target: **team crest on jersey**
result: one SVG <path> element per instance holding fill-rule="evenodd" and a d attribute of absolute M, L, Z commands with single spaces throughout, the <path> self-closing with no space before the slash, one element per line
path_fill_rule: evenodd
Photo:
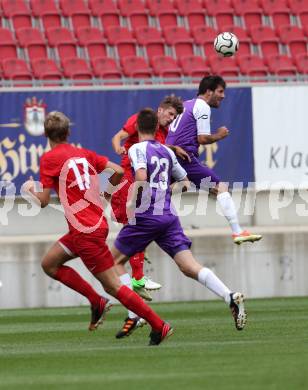
<path fill-rule="evenodd" d="M 30 135 L 35 136 L 41 136 L 44 132 L 44 123 L 46 112 L 46 104 L 41 100 L 38 101 L 36 97 L 32 97 L 32 99 L 28 98 L 24 106 L 25 114 L 24 113 L 25 121 L 24 125 L 26 129 Z"/>

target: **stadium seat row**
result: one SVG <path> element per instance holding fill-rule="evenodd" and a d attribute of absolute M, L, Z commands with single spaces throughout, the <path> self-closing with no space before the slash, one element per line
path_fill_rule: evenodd
<path fill-rule="evenodd" d="M 168 77 L 193 76 L 212 71 L 234 76 L 238 75 L 299 74 L 306 74 L 306 61 L 308 38 L 308 0 L 156 0 L 0 0 L 0 13 L 2 24 L 0 28 L 0 61 L 3 65 L 2 78 L 8 79 L 21 77 L 46 79 L 48 74 L 56 78 L 103 77 L 119 79 L 123 77 L 142 77 L 148 80 L 152 76 L 163 76 Z M 223 66 L 213 49 L 213 41 L 220 31 L 217 26 L 236 34 L 240 41 L 240 49 L 235 59 L 223 59 Z M 9 62 L 12 69 L 6 69 Z M 217 67 L 220 62 L 221 70 Z M 253 67 L 258 68 L 254 73 Z"/>
<path fill-rule="evenodd" d="M 138 49 L 146 57 L 151 58 L 157 55 L 171 54 L 176 58 L 188 55 L 203 54 L 210 57 L 213 53 L 213 41 L 218 31 L 211 27 L 197 26 L 191 32 L 183 27 L 173 26 L 165 28 L 161 31 L 152 27 L 141 27 L 135 30 L 134 34 L 125 27 L 110 27 L 104 31 L 94 27 L 81 27 L 76 30 L 76 34 L 64 27 L 56 27 L 47 29 L 45 34 L 36 28 L 21 28 L 16 31 L 16 40 L 11 31 L 5 28 L 0 28 L 0 60 L 11 57 L 18 58 L 18 48 L 26 49 L 25 58 L 30 59 L 48 57 L 48 48 L 57 48 L 57 53 L 53 54 L 56 60 L 63 59 L 67 57 L 77 56 L 79 47 L 85 50 L 84 57 L 88 59 L 109 54 L 115 58 L 119 58 L 130 55 L 138 55 Z M 228 31 L 234 32 L 240 40 L 240 54 L 253 54 L 257 53 L 266 56 L 270 54 L 287 54 L 294 55 L 307 52 L 308 34 L 308 27 L 304 30 L 295 26 L 283 25 L 276 31 L 266 26 L 254 26 L 247 30 L 234 26 L 227 26 Z"/>
<path fill-rule="evenodd" d="M 11 20 L 14 28 L 29 27 L 36 21 L 31 18 L 41 18 L 44 28 L 61 26 L 64 17 L 70 22 L 72 28 L 84 26 L 90 26 L 92 22 L 91 18 L 96 18 L 104 27 L 121 24 L 121 18 L 126 18 L 130 27 L 135 28 L 153 23 L 158 27 L 163 27 L 171 25 L 177 25 L 180 20 L 185 22 L 186 26 L 191 28 L 197 25 L 205 25 L 208 17 L 220 30 L 223 26 L 233 24 L 236 18 L 246 28 L 252 25 L 259 25 L 263 23 L 264 19 L 269 18 L 274 27 L 283 24 L 290 24 L 292 20 L 292 15 L 297 17 L 301 26 L 307 25 L 308 17 L 308 7 L 307 0 L 214 0 L 143 0 L 62 0 L 57 1 L 51 0 L 1 0 L 2 15 Z"/>
<path fill-rule="evenodd" d="M 149 63 L 142 57 L 130 56 L 122 58 L 119 65 L 114 59 L 106 57 L 99 57 L 92 60 L 89 65 L 86 60 L 74 57 L 64 59 L 60 67 L 51 59 L 42 58 L 31 61 L 31 67 L 22 59 L 7 59 L 2 61 L 2 69 L 0 66 L 0 76 L 5 79 L 12 80 L 30 80 L 34 79 L 59 81 L 63 78 L 78 80 L 89 80 L 93 78 L 108 80 L 121 80 L 123 76 L 127 78 L 140 78 L 150 81 L 156 81 L 152 77 L 174 78 L 180 80 L 182 76 L 199 78 L 211 73 L 219 73 L 225 77 L 238 77 L 242 75 L 252 77 L 258 77 L 262 82 L 270 74 L 281 76 L 294 76 L 298 73 L 308 75 L 308 54 L 298 54 L 293 61 L 290 57 L 281 55 L 272 55 L 264 59 L 254 55 L 247 55 L 231 58 L 211 57 L 207 60 L 199 56 L 190 56 L 184 57 L 177 61 L 171 57 L 165 56 L 154 56 Z"/>

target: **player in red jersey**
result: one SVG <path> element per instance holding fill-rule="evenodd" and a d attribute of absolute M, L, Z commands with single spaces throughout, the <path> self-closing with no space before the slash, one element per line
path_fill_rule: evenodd
<path fill-rule="evenodd" d="M 113 194 L 111 203 L 115 219 L 120 223 L 127 224 L 126 205 L 129 188 L 134 181 L 130 161 L 128 155 L 128 151 L 131 146 L 139 142 L 137 123 L 137 118 L 138 114 L 133 114 L 126 122 L 123 127 L 112 139 L 112 146 L 116 153 L 122 156 L 121 165 L 124 170 L 124 174 L 121 183 L 125 183 L 122 188 Z M 180 97 L 173 95 L 165 97 L 160 103 L 157 112 L 159 126 L 154 137 L 160 143 L 164 144 L 168 133 L 168 127 L 175 118 L 183 112 L 183 103 Z M 156 290 L 162 287 L 161 285 L 144 276 L 143 268 L 144 262 L 144 252 L 136 254 L 130 258 L 130 263 L 132 270 L 132 283 L 134 290 L 146 300 L 153 300 L 148 290 Z M 130 312 L 124 323 L 122 330 L 116 336 L 120 338 L 127 335 L 137 327 L 143 325 L 143 322 L 138 319 L 133 313 Z M 180 147 L 172 145 L 172 146 L 167 145 L 175 152 L 175 154 L 183 159 L 190 159 L 189 155 Z"/>
<path fill-rule="evenodd" d="M 80 257 L 88 269 L 102 284 L 106 292 L 115 297 L 125 306 L 150 323 L 154 331 L 161 335 L 161 342 L 172 330 L 170 325 L 164 322 L 137 294 L 122 283 L 115 270 L 113 258 L 106 243 L 108 232 L 108 225 L 106 221 L 100 196 L 98 174 L 107 168 L 113 169 L 114 173 L 110 178 L 110 188 L 118 184 L 123 174 L 123 169 L 118 165 L 109 161 L 106 157 L 100 156 L 89 150 L 72 146 L 67 141 L 70 132 L 69 127 L 69 120 L 63 113 L 55 111 L 48 114 L 44 123 L 45 133 L 50 142 L 51 150 L 43 155 L 40 162 L 41 191 L 36 191 L 33 180 L 29 180 L 26 184 L 26 188 L 40 201 L 41 207 L 45 207 L 49 204 L 51 190 L 54 189 L 59 195 L 69 227 L 69 232 L 51 247 L 43 259 L 42 268 L 49 276 L 59 281 L 88 298 L 92 312 L 89 330 L 95 330 L 102 320 L 108 308 L 108 300 L 100 295 L 72 268 L 63 264 L 76 257 Z"/>

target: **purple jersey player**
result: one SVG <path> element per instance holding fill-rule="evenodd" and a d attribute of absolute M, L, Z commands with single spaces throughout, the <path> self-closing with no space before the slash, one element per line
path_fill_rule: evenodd
<path fill-rule="evenodd" d="M 181 147 L 190 154 L 191 161 L 179 159 L 180 163 L 187 172 L 188 179 L 192 182 L 199 188 L 208 183 L 209 178 L 211 182 L 210 191 L 217 196 L 217 200 L 225 217 L 228 221 L 232 230 L 233 242 L 239 245 L 244 242 L 248 241 L 252 242 L 260 240 L 262 235 L 252 234 L 248 231 L 241 228 L 239 224 L 236 209 L 226 183 L 222 183 L 214 171 L 201 163 L 198 157 L 198 151 L 199 145 L 204 145 L 214 143 L 228 136 L 229 130 L 225 127 L 221 127 L 217 129 L 216 133 L 211 134 L 210 122 L 211 114 L 211 107 L 218 108 L 221 102 L 224 98 L 224 93 L 226 85 L 225 81 L 219 76 L 207 76 L 202 79 L 199 85 L 198 97 L 184 102 L 184 110 L 182 114 L 178 116 L 170 126 L 166 142 L 171 145 L 177 145 Z"/>
<path fill-rule="evenodd" d="M 185 275 L 198 281 L 224 300 L 230 306 L 237 330 L 242 330 L 246 322 L 246 315 L 243 294 L 237 292 L 233 294 L 211 270 L 199 264 L 194 258 L 190 250 L 191 243 L 184 233 L 178 217 L 172 212 L 170 199 L 171 195 L 170 183 L 172 178 L 177 182 L 181 182 L 184 189 L 189 186 L 185 170 L 181 167 L 172 151 L 153 139 L 157 125 L 157 114 L 151 109 L 145 108 L 138 114 L 137 123 L 140 142 L 130 148 L 129 155 L 135 176 L 131 197 L 128 202 L 129 214 L 134 214 L 134 223 L 130 223 L 124 226 L 117 237 L 112 249 L 118 273 L 123 284 L 130 286 L 130 277 L 124 266 L 130 256 L 137 252 L 142 251 L 154 240 L 175 262 L 179 268 Z M 174 183 L 173 189 L 178 184 Z"/>

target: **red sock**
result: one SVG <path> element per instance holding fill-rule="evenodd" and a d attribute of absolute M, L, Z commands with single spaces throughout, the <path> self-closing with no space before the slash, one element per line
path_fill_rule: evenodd
<path fill-rule="evenodd" d="M 144 275 L 143 271 L 144 259 L 144 252 L 140 252 L 131 257 L 129 260 L 132 270 L 132 277 L 138 280 L 142 279 Z"/>
<path fill-rule="evenodd" d="M 87 298 L 93 306 L 97 306 L 99 303 L 101 298 L 88 282 L 86 282 L 73 268 L 66 266 L 60 266 L 54 278 Z"/>
<path fill-rule="evenodd" d="M 152 326 L 153 330 L 158 331 L 162 329 L 164 323 L 162 319 L 140 298 L 138 294 L 131 290 L 126 286 L 121 286 L 117 293 L 116 298 L 127 308 L 131 311 L 138 315 L 139 317 L 144 319 Z"/>

